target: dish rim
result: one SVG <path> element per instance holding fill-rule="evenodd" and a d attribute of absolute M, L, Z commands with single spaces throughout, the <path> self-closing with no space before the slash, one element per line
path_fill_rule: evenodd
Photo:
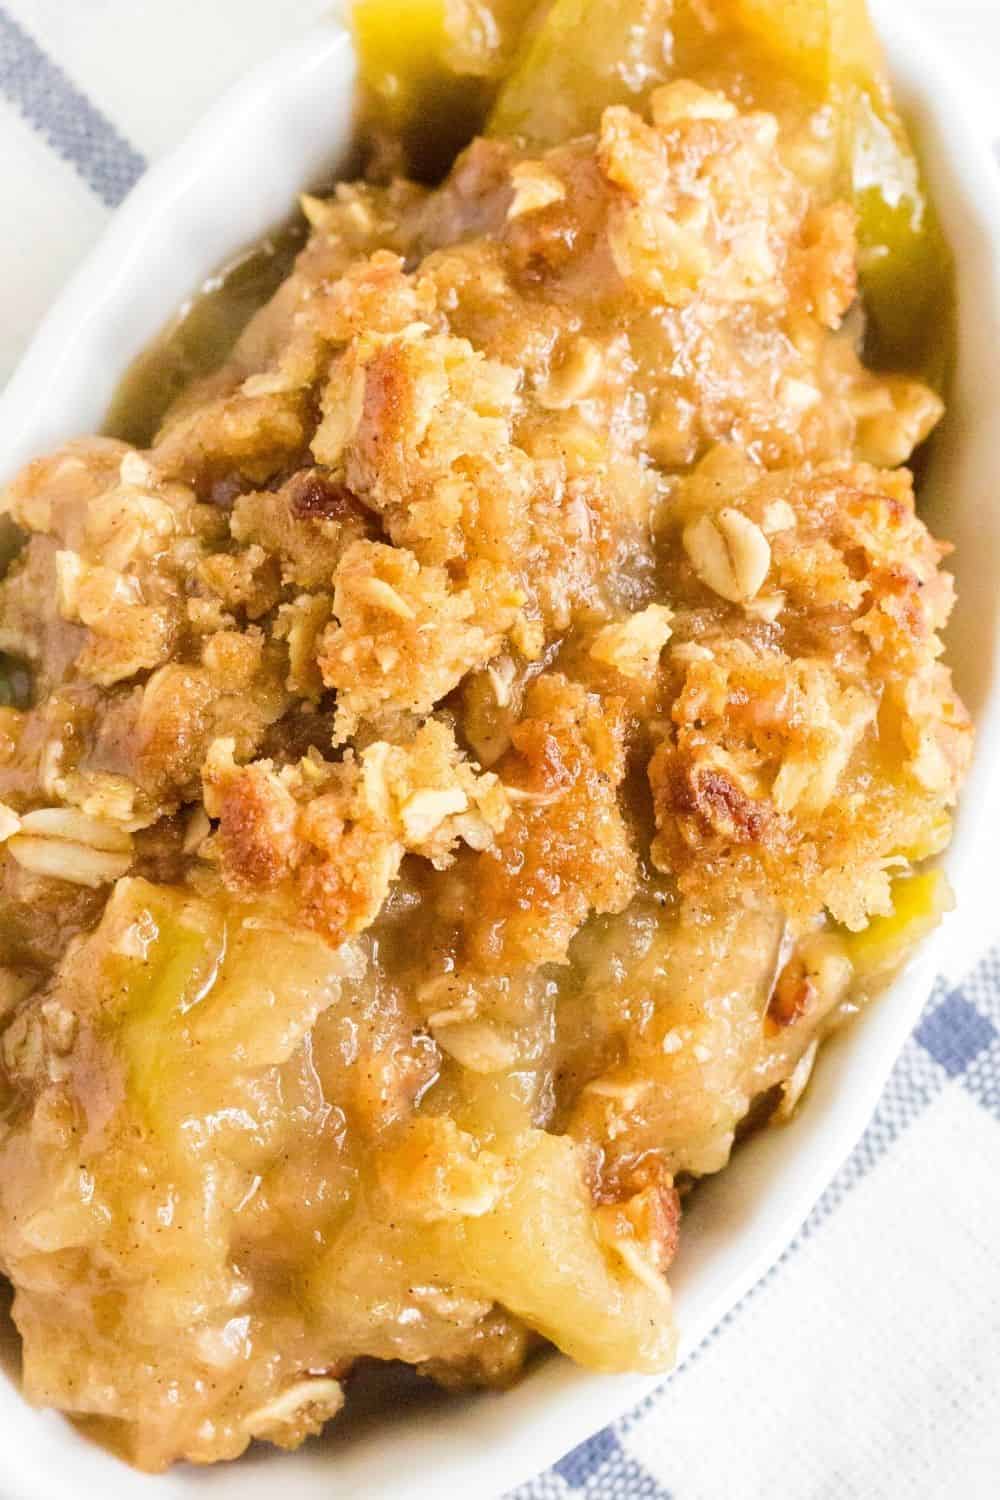
<path fill-rule="evenodd" d="M 192 288 L 191 277 L 177 297 L 178 267 L 198 258 L 206 275 L 224 259 L 214 255 L 210 266 L 183 239 L 195 219 L 204 219 L 206 187 L 227 152 L 250 114 L 264 118 L 287 109 L 293 79 L 343 63 L 346 93 L 352 80 L 348 38 L 337 22 L 326 22 L 291 43 L 229 90 L 187 137 L 152 168 L 129 196 L 53 306 L 0 398 L 0 478 L 59 438 L 58 395 L 75 368 L 96 371 L 91 400 L 105 410 L 114 382 Z M 253 1497 L 255 1473 L 264 1496 L 276 1476 L 289 1479 L 289 1495 L 351 1495 L 359 1476 L 382 1481 L 378 1494 L 392 1500 L 416 1493 L 412 1477 L 433 1460 L 437 1495 L 469 1497 L 482 1483 L 485 1463 L 491 1493 L 518 1483 L 649 1394 L 665 1377 L 598 1377 L 551 1358 L 509 1393 L 450 1405 L 446 1416 L 425 1422 L 386 1473 L 339 1453 L 324 1457 L 325 1444 L 311 1444 L 301 1465 L 288 1456 L 199 1474 L 184 1468 L 157 1482 L 163 1495 L 190 1496 L 198 1488 Z M 726 1185 L 774 1176 L 773 1156 L 790 1156 L 791 1167 L 779 1165 L 775 1201 L 747 1230 L 746 1253 L 719 1257 L 727 1269 L 714 1291 L 679 1266 L 682 1337 L 678 1367 L 777 1260 L 862 1132 L 925 999 L 935 970 L 947 963 L 948 926 L 924 943 L 917 960 L 866 1015 L 824 1049 L 812 1130 L 802 1131 L 808 1110 L 796 1122 L 795 1146 L 781 1152 L 782 1132 L 754 1143 L 710 1187 L 724 1194 Z M 1000 187 L 983 133 L 966 104 L 962 72 L 895 0 L 873 0 L 873 9 L 892 62 L 940 138 L 935 148 L 952 176 L 950 196 L 959 194 L 987 245 L 1000 257 Z M 982 866 L 990 810 L 1000 809 L 996 766 L 1000 766 L 1000 633 L 994 629 L 990 661 L 994 679 L 977 717 L 978 746 L 954 841 L 943 863 L 960 894 L 971 889 Z M 39 1425 L 32 1470 L 11 1455 L 0 1458 L 0 1473 L 33 1500 L 56 1500 L 48 1459 L 59 1449 L 64 1455 L 66 1496 L 80 1485 L 94 1455 L 60 1418 L 28 1411 L 8 1382 L 2 1382 L 0 1408 L 12 1422 Z M 148 1480 L 102 1456 L 93 1470 L 115 1498 L 148 1493 Z M 301 183 L 313 180 L 330 152 L 303 119 Z M 160 265 L 158 321 L 149 321 L 154 298 L 139 285 L 147 263 Z M 804 1161 L 804 1146 L 828 1108 L 834 1123 Z M 992 316 L 1000 327 L 1000 265 L 992 271 Z M 57 393 L 54 422 L 38 412 L 54 389 Z M 695 1281 L 697 1310 L 687 1317 L 685 1287 Z M 119 321 L 130 296 L 133 309 L 126 336 Z M 119 361 L 101 365 L 101 352 L 115 344 Z M 459 1442 L 449 1430 L 464 1423 L 468 1431 Z M 230 239 L 229 252 L 238 251 L 246 241 Z M 705 1247 L 695 1225 L 694 1249 Z M 263 197 L 279 197 L 271 181 Z M 955 244 L 961 274 L 964 249 Z M 829 1088 L 834 1072 L 844 1087 Z M 754 1159 L 757 1170 L 736 1170 Z M 295 192 L 285 184 L 285 206 Z M 442 1456 L 444 1438 L 453 1450 Z"/>

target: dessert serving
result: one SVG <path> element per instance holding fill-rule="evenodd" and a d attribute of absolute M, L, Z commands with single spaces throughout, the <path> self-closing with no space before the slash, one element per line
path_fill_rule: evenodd
<path fill-rule="evenodd" d="M 31 463 L 5 489 L 13 558 L 0 589 L 2 936 L 0 1264 L 12 1282 L 29 1399 L 63 1409 L 141 1468 L 236 1457 L 254 1437 L 293 1447 L 342 1407 L 358 1360 L 401 1360 L 449 1388 L 508 1383 L 546 1342 L 595 1371 L 668 1369 L 674 1348 L 667 1272 L 693 1183 L 725 1166 L 738 1136 L 793 1113 L 823 1038 L 878 990 L 949 903 L 943 876 L 922 864 L 944 848 L 972 737 L 940 653 L 952 588 L 904 467 L 941 418 L 948 355 L 949 259 L 888 91 L 863 6 L 853 0 L 634 0 L 441 9 L 359 0 L 354 17 L 371 103 L 366 176 L 303 202 L 309 235 L 286 278 L 209 372 L 179 382 L 177 336 L 145 361 L 142 414 Z M 157 389 L 173 397 L 146 433 Z"/>

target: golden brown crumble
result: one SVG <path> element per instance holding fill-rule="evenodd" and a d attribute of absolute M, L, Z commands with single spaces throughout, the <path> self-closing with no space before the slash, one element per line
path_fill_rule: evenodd
<path fill-rule="evenodd" d="M 185 392 L 147 452 L 95 437 L 27 466 L 3 503 L 28 540 L 0 589 L 0 647 L 31 665 L 32 704 L 0 709 L 3 999 L 0 1260 L 14 1283 L 29 1397 L 100 1420 L 141 1466 L 234 1456 L 255 1436 L 294 1446 L 343 1404 L 341 1382 L 359 1356 L 407 1360 L 448 1386 L 509 1381 L 541 1336 L 595 1369 L 664 1369 L 673 1350 L 666 1279 L 681 1215 L 674 1176 L 719 1170 L 752 1103 L 777 1090 L 793 1108 L 822 1035 L 865 988 L 849 934 L 891 914 L 911 864 L 942 848 L 970 747 L 969 723 L 939 657 L 952 591 L 902 465 L 941 415 L 938 397 L 914 378 L 873 374 L 860 361 L 854 211 L 816 195 L 788 163 L 778 119 L 688 82 L 655 90 L 646 113 L 609 107 L 596 133 L 545 152 L 477 139 L 438 189 L 357 184 L 305 205 L 313 229 L 291 275 L 218 371 Z"/>

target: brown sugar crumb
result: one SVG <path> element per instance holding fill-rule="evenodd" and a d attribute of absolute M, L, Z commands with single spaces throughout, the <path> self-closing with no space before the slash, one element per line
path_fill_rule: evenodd
<path fill-rule="evenodd" d="M 492 568 L 475 566 L 469 571 L 467 587 L 453 587 L 446 572 L 438 567 L 422 567 L 410 551 L 377 543 L 356 542 L 347 550 L 335 573 L 334 620 L 323 635 L 318 658 L 325 685 L 338 690 L 338 736 L 348 738 L 362 718 L 375 722 L 389 711 L 425 714 L 450 692 L 467 673 L 486 664 L 502 647 L 504 635 L 515 623 L 524 596 Z"/>
<path fill-rule="evenodd" d="M 513 816 L 495 846 L 473 869 L 473 894 L 466 919 L 467 941 L 477 964 L 489 969 L 563 961 L 569 942 L 590 911 L 621 911 L 636 887 L 637 857 L 617 799 L 624 772 L 624 723 L 613 702 L 605 704 L 576 685 L 553 675 L 541 678 L 528 693 L 522 721 L 512 733 L 513 747 L 497 768 L 513 804 Z"/>
<path fill-rule="evenodd" d="M 951 587 L 937 565 L 940 550 L 916 515 L 906 476 L 859 468 L 798 476 L 777 473 L 740 490 L 741 516 L 770 536 L 768 585 L 778 605 L 772 618 L 761 621 L 736 602 L 715 606 L 718 624 L 700 634 L 697 655 L 677 654 L 677 686 L 668 729 L 649 766 L 659 830 L 652 856 L 661 867 L 677 874 L 686 890 L 708 892 L 722 864 L 777 889 L 793 909 L 819 901 L 848 926 L 863 926 L 868 915 L 887 910 L 889 886 L 885 863 L 901 849 L 923 846 L 922 824 L 937 817 L 921 789 L 921 767 L 933 764 L 936 790 L 954 798 L 970 749 L 968 720 L 955 705 L 950 683 L 937 673 L 938 633 L 950 610 Z M 877 771 L 890 724 L 903 747 L 892 777 Z M 702 498 L 697 473 L 681 506 L 682 518 Z M 718 483 L 710 491 L 712 507 L 724 505 L 727 490 Z M 918 721 L 898 694 L 901 673 Z M 683 616 L 675 612 L 675 638 L 684 633 Z"/>
<path fill-rule="evenodd" d="M 305 920 L 335 942 L 370 925 L 380 912 L 407 851 L 423 857 L 439 870 L 451 865 L 460 842 L 476 852 L 489 849 L 511 816 L 508 796 L 498 777 L 464 758 L 446 723 L 428 718 L 406 746 L 377 741 L 333 764 L 312 756 L 279 772 L 267 761 L 236 766 L 231 739 L 215 741 L 204 770 L 205 807 L 210 816 L 219 819 L 219 832 L 207 854 L 217 859 L 224 882 L 235 891 L 268 891 L 292 875 Z"/>
<path fill-rule="evenodd" d="M 296 517 L 342 522 L 364 520 L 364 510 L 357 497 L 347 486 L 331 477 L 328 471 L 317 468 L 296 473 L 289 482 L 288 497 L 292 513 Z"/>

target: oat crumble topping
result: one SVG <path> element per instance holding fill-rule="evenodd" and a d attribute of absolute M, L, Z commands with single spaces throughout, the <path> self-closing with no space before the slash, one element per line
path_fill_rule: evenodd
<path fill-rule="evenodd" d="M 821 1039 L 865 978 L 851 934 L 891 930 L 902 876 L 945 844 L 971 729 L 940 653 L 953 591 L 903 465 L 941 416 L 940 399 L 916 378 L 867 370 L 859 353 L 854 210 L 818 195 L 788 162 L 780 120 L 690 81 L 656 88 L 644 109 L 612 104 L 593 133 L 546 150 L 476 138 L 439 188 L 356 183 L 304 204 L 312 231 L 291 275 L 221 367 L 183 393 L 146 452 L 106 438 L 81 439 L 26 466 L 3 501 L 28 540 L 0 588 L 0 647 L 31 665 L 32 703 L 0 709 L 0 826 L 3 908 L 0 1260 L 14 1283 L 29 1397 L 93 1418 L 143 1467 L 234 1456 L 255 1436 L 292 1447 L 341 1407 L 343 1379 L 359 1356 L 405 1360 L 450 1386 L 509 1381 L 541 1337 L 595 1369 L 664 1369 L 673 1350 L 666 1272 L 678 1238 L 679 1186 L 723 1166 L 754 1100 L 794 1108 Z"/>

